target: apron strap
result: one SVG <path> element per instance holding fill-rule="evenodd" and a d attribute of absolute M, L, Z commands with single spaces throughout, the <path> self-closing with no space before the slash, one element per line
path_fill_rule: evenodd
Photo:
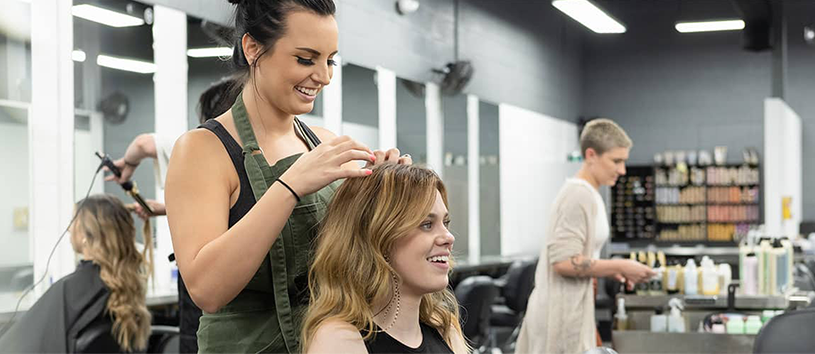
<path fill-rule="evenodd" d="M 270 185 L 267 181 L 275 181 L 271 169 L 260 148 L 248 118 L 246 108 L 241 95 L 239 94 L 232 109 L 233 118 L 239 135 L 243 144 L 242 150 L 244 157 L 244 165 L 256 202 L 264 195 Z M 288 288 L 288 277 L 286 265 L 286 259 L 283 236 L 279 234 L 269 253 L 273 288 L 276 313 L 284 342 L 289 353 L 297 352 L 299 348 L 298 334 L 294 324 Z"/>

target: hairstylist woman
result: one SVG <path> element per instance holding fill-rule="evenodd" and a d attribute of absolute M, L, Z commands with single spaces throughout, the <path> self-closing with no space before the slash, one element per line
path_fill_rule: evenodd
<path fill-rule="evenodd" d="M 618 177 L 625 174 L 625 163 L 628 158 L 632 142 L 622 128 L 609 119 L 595 119 L 586 125 L 580 137 L 581 150 L 585 160 L 576 176 L 567 180 L 557 196 L 552 207 L 544 246 L 541 252 L 535 276 L 535 287 L 529 299 L 527 310 L 521 329 L 516 348 L 516 353 L 581 353 L 597 346 L 596 338 L 594 293 L 592 289 L 593 277 L 611 277 L 631 283 L 639 283 L 650 279 L 654 273 L 650 268 L 630 260 L 599 260 L 601 248 L 609 237 L 609 226 L 603 201 L 598 191 L 601 185 L 614 186 Z"/>
<path fill-rule="evenodd" d="M 331 81 L 339 32 L 334 17 L 335 6 L 332 0 L 230 0 L 236 7 L 236 27 L 241 36 L 232 59 L 246 74 L 244 89 L 229 111 L 182 136 L 177 142 L 171 158 L 166 185 L 166 206 L 178 265 L 192 298 L 203 311 L 198 331 L 199 352 L 295 352 L 299 345 L 300 322 L 308 302 L 307 271 L 318 224 L 340 178 L 363 178 L 372 172 L 368 169 L 359 169 L 353 161 L 364 160 L 369 162 L 399 159 L 396 149 L 376 155 L 365 146 L 347 137 L 338 137 L 323 129 L 310 129 L 294 116 L 311 112 L 317 94 Z M 409 157 L 398 162 L 410 163 Z"/>

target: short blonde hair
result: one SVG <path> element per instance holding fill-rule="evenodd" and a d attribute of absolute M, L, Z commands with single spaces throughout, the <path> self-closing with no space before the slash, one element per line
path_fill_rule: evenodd
<path fill-rule="evenodd" d="M 633 142 L 622 128 L 612 120 L 604 118 L 599 118 L 590 121 L 585 125 L 580 136 L 580 144 L 582 156 L 585 158 L 587 149 L 590 148 L 594 149 L 598 155 L 600 155 L 614 148 L 622 147 L 623 148 L 632 148 Z"/>

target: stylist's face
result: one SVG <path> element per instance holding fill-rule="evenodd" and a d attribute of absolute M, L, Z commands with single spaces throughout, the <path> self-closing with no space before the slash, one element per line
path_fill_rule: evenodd
<path fill-rule="evenodd" d="M 594 176 L 598 183 L 601 185 L 613 186 L 619 177 L 626 174 L 625 164 L 629 157 L 630 148 L 617 147 L 609 150 L 602 154 L 597 154 L 592 150 L 587 159 L 591 164 Z"/>
<path fill-rule="evenodd" d="M 257 68 L 254 72 L 257 88 L 265 101 L 271 102 L 272 106 L 288 115 L 299 115 L 311 112 L 317 95 L 330 81 L 333 75 L 334 59 L 338 46 L 338 33 L 337 24 L 333 16 L 324 16 L 315 14 L 309 11 L 296 11 L 289 14 L 286 21 L 286 33 L 276 42 L 272 48 L 258 59 Z M 244 50 L 250 65 L 264 48 L 247 35 L 244 41 Z"/>

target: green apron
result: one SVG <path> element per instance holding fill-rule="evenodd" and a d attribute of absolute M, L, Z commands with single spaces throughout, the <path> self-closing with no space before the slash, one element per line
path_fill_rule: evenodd
<path fill-rule="evenodd" d="M 318 224 L 324 215 L 329 201 L 340 182 L 338 181 L 312 194 L 302 196 L 261 266 L 245 288 L 228 304 L 215 313 L 203 313 L 197 334 L 200 353 L 221 352 L 246 353 L 298 353 L 301 323 L 309 302 L 307 275 L 310 260 L 318 230 Z M 232 111 L 234 121 L 243 145 L 244 165 L 256 202 L 269 188 L 302 154 L 293 155 L 280 160 L 274 166 L 269 166 L 259 147 L 248 118 L 242 95 L 238 95 Z M 308 145 L 310 151 L 320 143 L 313 134 L 308 134 L 299 120 L 295 118 L 295 131 Z"/>

